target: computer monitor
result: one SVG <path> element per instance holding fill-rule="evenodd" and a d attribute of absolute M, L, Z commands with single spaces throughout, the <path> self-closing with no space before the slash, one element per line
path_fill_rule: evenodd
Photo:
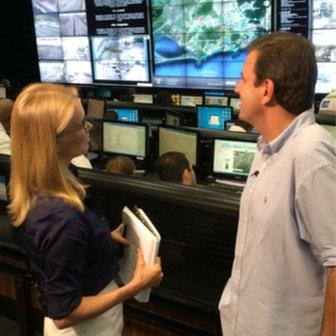
<path fill-rule="evenodd" d="M 117 107 L 119 108 L 113 108 L 114 111 L 117 112 L 119 121 L 134 122 L 139 122 L 139 114 L 138 109 L 132 108 L 121 108 Z"/>
<path fill-rule="evenodd" d="M 193 166 L 197 165 L 197 154 L 198 142 L 199 136 L 197 131 L 192 131 L 181 128 L 170 127 L 166 126 L 159 126 L 159 156 L 171 151 L 184 153 L 185 155 Z"/>
<path fill-rule="evenodd" d="M 135 124 L 120 122 L 109 122 L 105 121 L 103 124 L 103 149 L 104 153 L 113 154 L 123 154 L 135 157 L 142 160 L 146 157 L 147 149 L 147 128 L 145 125 Z"/>
<path fill-rule="evenodd" d="M 224 130 L 226 121 L 232 120 L 232 107 L 228 106 L 205 106 L 201 105 L 197 107 L 198 127 L 204 129 Z"/>
<path fill-rule="evenodd" d="M 240 109 L 240 99 L 238 98 L 232 98 L 231 96 L 230 101 L 230 105 L 233 109 L 235 111 L 239 111 Z"/>
<path fill-rule="evenodd" d="M 213 166 L 213 172 L 215 176 L 224 178 L 239 180 L 246 180 L 250 172 L 250 170 L 255 154 L 257 150 L 257 143 L 254 141 L 245 141 L 230 139 L 214 139 Z"/>
<path fill-rule="evenodd" d="M 153 95 L 151 94 L 133 94 L 133 98 L 134 98 L 133 102 L 136 103 L 142 103 L 149 104 L 153 104 Z"/>
<path fill-rule="evenodd" d="M 214 105 L 225 106 L 229 105 L 228 102 L 228 97 L 224 96 L 215 96 L 211 95 L 207 96 L 206 94 L 205 99 L 205 105 Z"/>
<path fill-rule="evenodd" d="M 127 106 L 123 107 L 121 107 L 115 104 L 107 103 L 106 106 L 105 112 L 105 117 L 109 119 L 122 121 L 129 122 L 139 122 L 139 112 L 137 108 Z"/>
<path fill-rule="evenodd" d="M 90 119 L 91 118 L 103 119 L 105 110 L 105 100 L 103 99 L 99 99 L 89 98 L 88 101 L 87 111 L 87 115 Z"/>
<path fill-rule="evenodd" d="M 203 103 L 203 97 L 201 96 L 190 96 L 182 95 L 181 98 L 180 104 L 183 106 L 191 106 L 202 105 Z"/>

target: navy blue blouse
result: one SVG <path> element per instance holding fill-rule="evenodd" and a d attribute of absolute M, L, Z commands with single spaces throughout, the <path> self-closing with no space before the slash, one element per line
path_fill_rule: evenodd
<path fill-rule="evenodd" d="M 82 296 L 96 295 L 115 277 L 119 270 L 117 258 L 116 245 L 112 239 L 108 225 L 102 221 L 96 213 L 86 207 L 83 213 L 58 198 L 48 197 L 40 197 L 35 205 L 28 215 L 22 227 L 21 232 L 30 260 L 32 270 L 37 278 L 42 298 L 45 304 L 45 314 L 51 318 L 56 319 L 68 314 L 76 308 L 80 303 Z"/>

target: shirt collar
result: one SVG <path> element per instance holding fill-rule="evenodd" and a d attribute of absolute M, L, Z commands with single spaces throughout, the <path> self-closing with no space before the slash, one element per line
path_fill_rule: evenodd
<path fill-rule="evenodd" d="M 265 139 L 261 135 L 258 139 L 258 150 L 262 152 L 262 154 L 267 156 L 271 155 L 280 151 L 280 150 L 288 140 L 296 136 L 299 131 L 309 125 L 313 124 L 315 122 L 314 109 L 312 106 L 312 108 L 299 114 L 287 127 L 280 135 L 270 142 L 268 144 Z"/>

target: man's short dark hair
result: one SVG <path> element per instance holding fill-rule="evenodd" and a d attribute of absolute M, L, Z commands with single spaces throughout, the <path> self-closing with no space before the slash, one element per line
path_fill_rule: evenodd
<path fill-rule="evenodd" d="M 186 168 L 190 172 L 190 164 L 188 160 L 183 153 L 177 152 L 168 152 L 163 155 L 155 162 L 154 167 L 156 172 L 161 180 L 171 182 L 182 183 L 183 172 L 184 172 Z"/>
<path fill-rule="evenodd" d="M 274 95 L 277 103 L 289 112 L 297 115 L 309 109 L 313 104 L 315 87 L 317 76 L 317 67 L 314 47 L 312 43 L 305 38 L 299 35 L 287 32 L 276 32 L 260 37 L 251 43 L 248 47 L 249 52 L 256 50 L 259 54 L 255 65 L 256 85 L 259 86 L 266 78 L 274 81 L 275 89 Z"/>

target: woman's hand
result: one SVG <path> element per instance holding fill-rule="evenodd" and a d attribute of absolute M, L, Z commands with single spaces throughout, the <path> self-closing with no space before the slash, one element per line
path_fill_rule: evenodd
<path fill-rule="evenodd" d="M 142 251 L 138 248 L 137 255 L 137 262 L 134 277 L 132 281 L 139 285 L 141 290 L 159 285 L 163 278 L 163 273 L 161 267 L 161 261 L 159 257 L 157 258 L 157 262 L 151 266 L 146 265 L 144 259 Z"/>
<path fill-rule="evenodd" d="M 111 235 L 112 239 L 123 245 L 128 245 L 130 244 L 128 240 L 127 239 L 123 237 L 123 224 L 120 224 L 115 230 L 111 231 Z"/>

